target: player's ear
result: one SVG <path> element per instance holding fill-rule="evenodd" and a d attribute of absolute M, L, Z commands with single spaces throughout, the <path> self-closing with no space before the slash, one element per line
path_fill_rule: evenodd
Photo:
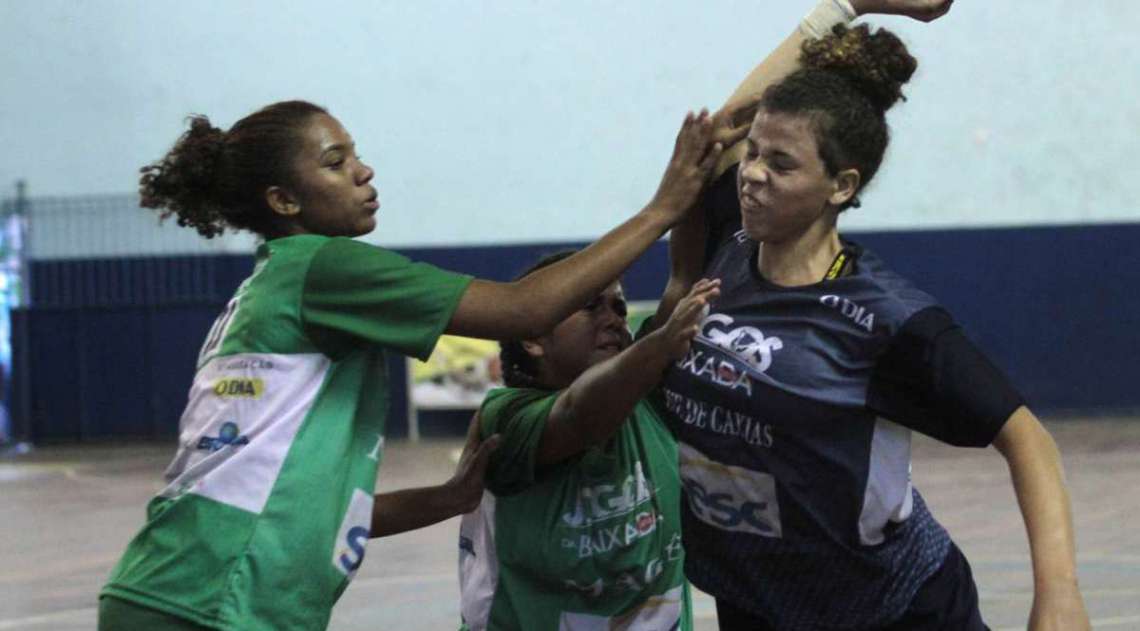
<path fill-rule="evenodd" d="M 523 350 L 533 359 L 539 359 L 545 356 L 545 349 L 539 340 L 525 340 L 521 342 Z"/>
<path fill-rule="evenodd" d="M 829 204 L 837 207 L 842 206 L 855 196 L 861 182 L 861 176 L 858 170 L 854 169 L 845 169 L 837 174 L 833 179 L 833 191 L 828 200 Z"/>

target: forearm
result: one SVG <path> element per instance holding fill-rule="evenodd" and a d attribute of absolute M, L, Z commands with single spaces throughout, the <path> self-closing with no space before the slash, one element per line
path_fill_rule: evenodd
<path fill-rule="evenodd" d="M 374 538 L 383 537 L 417 529 L 437 523 L 463 513 L 465 507 L 459 503 L 457 496 L 446 483 L 437 486 L 408 489 L 374 495 L 370 536 Z"/>
<path fill-rule="evenodd" d="M 494 339 L 528 339 L 537 337 L 547 332 L 602 291 L 669 229 L 670 216 L 651 205 L 578 253 L 514 282 L 503 283 L 475 280 L 464 294 L 446 332 L 457 335 Z"/>
<path fill-rule="evenodd" d="M 640 340 L 618 355 L 588 369 L 560 394 L 548 419 L 536 458 L 539 464 L 549 464 L 561 461 L 592 445 L 601 443 L 613 435 L 629 415 L 639 400 L 646 396 L 655 385 L 668 365 L 669 358 L 658 338 L 662 333 L 658 331 Z"/>
<path fill-rule="evenodd" d="M 826 12 L 816 13 L 810 27 L 804 23 L 798 24 L 785 39 L 756 66 L 749 73 L 738 86 L 725 103 L 726 108 L 745 100 L 751 96 L 761 94 L 770 86 L 777 83 L 800 67 L 800 56 L 803 43 L 813 37 L 819 36 L 836 24 L 847 22 L 855 18 L 855 14 L 839 10 L 840 5 L 831 0 L 824 0 L 819 4 L 827 3 Z M 739 143 L 733 147 L 726 148 L 714 172 L 714 178 L 742 159 L 745 148 L 744 143 Z"/>
<path fill-rule="evenodd" d="M 648 208 L 616 228 L 577 254 L 528 276 L 520 282 L 520 291 L 536 311 L 533 315 L 540 333 L 547 332 L 611 284 L 654 243 L 662 237 L 669 226 L 658 213 Z"/>
<path fill-rule="evenodd" d="M 1029 540 L 1036 590 L 1048 589 L 1055 585 L 1076 585 L 1075 546 L 1070 503 L 1059 453 L 1054 441 L 1029 410 L 1022 406 L 1010 418 L 994 444 L 1007 460 L 1018 502 L 1025 524 Z"/>

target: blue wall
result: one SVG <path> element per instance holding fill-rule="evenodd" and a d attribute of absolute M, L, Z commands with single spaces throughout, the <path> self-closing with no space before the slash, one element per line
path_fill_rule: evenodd
<path fill-rule="evenodd" d="M 1140 370 L 1133 367 L 1140 327 L 1140 223 L 1094 226 L 861 233 L 851 237 L 873 250 L 948 306 L 973 337 L 1006 372 L 1039 413 L 1077 412 L 1104 413 L 1140 409 L 1140 389 L 1132 385 Z M 36 442 L 175 436 L 201 339 L 233 290 L 253 267 L 248 255 L 52 261 L 33 263 L 32 308 L 14 313 L 12 407 L 17 434 Z M 507 280 L 542 254 L 578 244 L 547 244 L 400 250 L 415 259 L 493 279 Z M 658 244 L 627 272 L 624 283 L 630 299 L 656 299 L 665 283 L 667 271 L 665 244 Z M 393 390 L 391 434 L 402 435 L 406 406 L 403 360 L 391 359 Z"/>

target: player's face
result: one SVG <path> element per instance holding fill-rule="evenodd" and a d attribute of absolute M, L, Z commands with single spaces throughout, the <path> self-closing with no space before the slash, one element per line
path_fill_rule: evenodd
<path fill-rule="evenodd" d="M 302 131 L 301 148 L 294 162 L 295 180 L 289 190 L 296 200 L 299 212 L 295 219 L 300 232 L 320 234 L 330 236 L 360 236 L 372 231 L 376 224 L 374 216 L 379 207 L 378 193 L 370 183 L 375 172 L 356 154 L 353 139 L 336 119 L 326 114 L 315 114 Z"/>
<path fill-rule="evenodd" d="M 760 110 L 755 118 L 747 138 L 747 153 L 740 165 L 737 181 L 743 229 L 750 238 L 759 242 L 778 242 L 794 239 L 815 223 L 826 218 L 834 209 L 829 206 L 829 199 L 835 191 L 835 179 L 829 176 L 819 153 L 818 146 L 808 117 Z"/>
<path fill-rule="evenodd" d="M 543 353 L 539 361 L 543 362 L 546 375 L 559 382 L 550 385 L 561 387 L 567 385 L 588 368 L 617 354 L 629 346 L 631 342 L 631 335 L 626 322 L 627 307 L 620 283 L 614 283 L 584 307 L 561 322 L 548 334 L 537 341 Z"/>

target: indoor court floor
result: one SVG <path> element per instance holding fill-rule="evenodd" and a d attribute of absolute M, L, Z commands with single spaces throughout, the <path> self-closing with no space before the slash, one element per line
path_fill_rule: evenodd
<path fill-rule="evenodd" d="M 148 498 L 161 486 L 161 474 L 174 450 L 171 444 L 40 447 L 29 454 L 0 457 L 0 630 L 94 631 L 97 593 L 127 541 L 140 526 Z M 1071 489 L 1077 532 L 1080 581 L 1095 629 L 1140 630 L 1140 418 L 1058 419 L 1047 423 L 1061 447 Z M 979 587 L 983 615 L 994 631 L 1024 629 L 1032 597 L 1032 579 L 1024 531 L 1004 462 L 995 450 L 954 449 L 916 435 L 914 447 L 914 479 L 934 513 L 970 559 Z M 423 530 L 372 542 L 362 569 L 338 605 L 329 628 L 333 631 L 457 630 L 459 618 L 456 567 L 458 519 Z M 391 489 L 441 482 L 451 473 L 457 440 L 437 440 L 415 444 L 394 441 L 387 447 L 380 473 L 380 489 Z M 716 629 L 713 599 L 700 593 L 696 600 L 697 630 Z"/>

